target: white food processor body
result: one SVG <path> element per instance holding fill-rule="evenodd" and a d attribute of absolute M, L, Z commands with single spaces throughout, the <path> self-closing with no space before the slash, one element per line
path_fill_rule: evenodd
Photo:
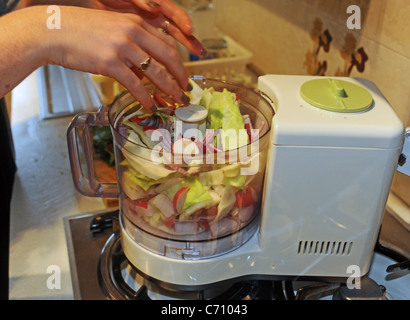
<path fill-rule="evenodd" d="M 238 248 L 225 254 L 205 259 L 187 259 L 161 256 L 141 246 L 132 239 L 122 226 L 121 235 L 124 252 L 133 265 L 145 276 L 175 287 L 195 288 L 242 277 L 294 278 L 307 277 L 324 277 L 345 279 L 351 275 L 349 267 L 354 266 L 361 277 L 368 272 L 395 170 L 403 147 L 404 135 L 404 126 L 380 91 L 370 81 L 350 78 L 325 78 L 302 76 L 267 75 L 259 78 L 258 88 L 272 100 L 275 112 L 272 122 L 270 149 L 260 151 L 268 153 L 263 192 L 260 226 L 251 239 Z M 185 250 L 192 250 L 189 243 Z"/>

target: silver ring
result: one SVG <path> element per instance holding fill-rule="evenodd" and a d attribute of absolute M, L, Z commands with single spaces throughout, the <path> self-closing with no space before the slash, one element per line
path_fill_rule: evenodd
<path fill-rule="evenodd" d="M 167 19 L 165 22 L 165 27 L 163 28 L 163 32 L 168 34 L 168 30 L 170 23 Z"/>
<path fill-rule="evenodd" d="M 140 66 L 136 69 L 139 71 L 143 71 L 142 72 L 147 70 L 150 65 L 151 61 L 151 57 L 149 56 L 148 58 L 141 63 L 140 62 Z"/>

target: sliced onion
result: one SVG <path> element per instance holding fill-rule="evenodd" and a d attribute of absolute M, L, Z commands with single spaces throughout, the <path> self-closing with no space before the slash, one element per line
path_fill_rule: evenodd
<path fill-rule="evenodd" d="M 162 140 L 160 144 L 164 149 L 165 151 L 170 152 L 172 151 L 172 143 L 170 134 L 165 134 L 162 136 Z"/>
<path fill-rule="evenodd" d="M 211 144 L 206 145 L 206 152 L 209 153 L 207 152 L 212 153 L 216 153 L 223 152 L 223 150 L 221 150 L 215 147 L 214 144 L 210 143 Z"/>
<path fill-rule="evenodd" d="M 213 144 L 213 140 L 215 136 L 215 130 L 213 129 L 207 129 L 205 133 L 205 135 L 203 139 L 203 144 L 206 145 L 210 144 L 212 142 Z"/>
<path fill-rule="evenodd" d="M 125 125 L 121 124 L 118 127 L 118 131 L 120 134 L 121 135 L 125 137 L 127 136 L 127 127 Z"/>
<path fill-rule="evenodd" d="M 210 224 L 210 231 L 213 237 L 218 237 L 227 234 L 232 233 L 237 230 L 238 226 L 238 222 L 236 220 L 229 218 L 225 218 L 223 219 L 218 221 Z"/>
<path fill-rule="evenodd" d="M 199 226 L 197 222 L 181 222 L 177 221 L 174 225 L 174 229 L 177 234 L 193 234 L 197 233 L 198 227 Z"/>
<path fill-rule="evenodd" d="M 247 222 L 253 217 L 255 211 L 253 205 L 249 205 L 251 206 L 241 208 L 238 213 L 239 218 L 242 223 L 246 223 Z"/>

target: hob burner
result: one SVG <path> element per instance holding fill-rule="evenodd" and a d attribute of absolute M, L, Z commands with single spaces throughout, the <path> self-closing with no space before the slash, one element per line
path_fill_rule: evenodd
<path fill-rule="evenodd" d="M 311 283 L 302 282 L 262 280 L 234 281 L 229 285 L 221 285 L 202 290 L 190 291 L 171 291 L 154 282 L 141 276 L 138 270 L 130 264 L 122 250 L 120 237 L 113 233 L 107 242 L 101 254 L 98 272 L 101 287 L 110 299 L 120 300 L 125 299 L 129 300 L 176 299 L 203 300 L 314 300 L 326 298 L 337 300 L 387 300 L 386 293 L 386 288 L 368 277 L 362 277 L 361 282 L 361 288 L 353 290 L 342 284 L 338 283 L 315 282 Z"/>
<path fill-rule="evenodd" d="M 98 267 L 98 273 L 101 286 L 107 296 L 111 299 L 148 300 L 161 299 L 159 300 L 172 299 L 207 300 L 281 300 L 285 299 L 282 292 L 276 289 L 281 281 L 273 281 L 255 280 L 234 282 L 221 285 L 210 286 L 206 289 L 182 291 L 180 290 L 170 290 L 153 281 L 142 276 L 138 270 L 130 264 L 122 250 L 120 237 L 114 233 L 108 240 L 102 251 Z"/>
<path fill-rule="evenodd" d="M 398 298 L 389 296 L 390 286 L 386 293 L 386 288 L 368 277 L 362 277 L 361 282 L 361 289 L 349 290 L 345 284 L 332 282 L 316 281 L 293 281 L 286 279 L 274 279 L 252 276 L 242 279 L 237 279 L 196 289 L 182 290 L 175 290 L 143 274 L 128 261 L 122 249 L 118 219 L 118 210 L 111 209 L 75 217 L 65 218 L 74 293 L 75 299 L 96 300 L 106 299 L 121 300 L 229 300 L 316 300 L 320 299 L 331 300 L 381 300 L 393 298 Z M 404 257 L 388 248 L 378 245 L 375 256 L 378 260 L 388 256 L 388 271 L 401 272 L 401 276 L 396 274 L 395 277 L 402 277 L 409 273 L 408 262 Z M 386 273 L 386 266 L 381 272 Z M 392 274 L 382 275 L 387 278 Z"/>

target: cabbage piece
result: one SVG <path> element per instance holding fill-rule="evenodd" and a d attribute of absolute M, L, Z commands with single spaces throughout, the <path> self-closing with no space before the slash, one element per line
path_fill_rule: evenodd
<path fill-rule="evenodd" d="M 219 195 L 215 192 L 211 191 L 204 187 L 196 177 L 189 177 L 182 180 L 178 183 L 162 192 L 172 199 L 179 190 L 184 187 L 189 187 L 189 190 L 186 196 L 185 202 L 182 209 L 183 212 L 179 215 L 179 220 L 184 221 L 188 220 L 191 215 L 199 210 L 203 208 L 207 208 L 215 206 L 219 203 L 220 199 Z"/>
<path fill-rule="evenodd" d="M 122 152 L 124 156 L 127 160 L 129 165 L 139 172 L 143 174 L 150 179 L 154 180 L 158 180 L 166 177 L 175 172 L 174 170 L 167 170 L 164 166 L 156 164 L 152 161 L 147 160 L 132 153 L 127 150 L 131 147 L 128 142 L 123 146 Z"/>
<path fill-rule="evenodd" d="M 218 206 L 218 210 L 217 215 L 212 223 L 214 223 L 222 219 L 230 213 L 230 212 L 233 208 L 236 201 L 236 192 L 238 189 L 232 186 L 228 185 L 229 186 L 226 186 L 223 193 L 222 198 Z"/>
<path fill-rule="evenodd" d="M 146 191 L 152 186 L 156 184 L 157 183 L 153 180 L 152 180 L 141 174 L 137 176 L 135 175 L 130 176 L 130 180 L 140 187 Z"/>
<path fill-rule="evenodd" d="M 193 178 L 191 177 L 184 180 L 186 181 L 186 185 L 190 187 L 190 191 L 189 189 L 183 208 L 183 211 L 192 206 L 200 203 L 203 202 L 209 201 L 213 199 L 211 195 L 207 189 L 201 184 L 197 178 Z"/>
<path fill-rule="evenodd" d="M 224 150 L 234 149 L 246 145 L 248 142 L 248 136 L 239 133 L 239 130 L 245 130 L 244 121 L 237 102 L 235 94 L 225 89 L 221 92 L 213 91 L 212 98 L 209 103 L 208 121 L 210 125 L 210 129 L 222 129 L 222 145 Z"/>
<path fill-rule="evenodd" d="M 244 175 L 239 175 L 235 177 L 224 177 L 224 183 L 225 185 L 229 185 L 231 186 L 240 188 L 240 187 L 244 186 L 246 180 Z"/>
<path fill-rule="evenodd" d="M 187 208 L 179 217 L 179 221 L 184 221 L 188 220 L 190 216 L 196 212 L 197 212 L 202 209 L 207 209 L 216 206 L 220 201 L 220 197 L 217 192 L 213 191 L 210 191 L 209 194 L 211 197 L 211 199 L 206 201 L 200 202 Z"/>
<path fill-rule="evenodd" d="M 148 193 L 146 192 L 148 189 L 143 188 L 132 179 L 134 179 L 134 175 L 129 171 L 124 171 L 122 174 L 122 181 L 121 185 L 124 192 L 131 200 L 135 200 L 140 199 L 146 197 Z"/>
<path fill-rule="evenodd" d="M 224 174 L 223 176 L 223 172 L 220 168 L 219 170 L 214 170 L 203 172 L 200 173 L 198 177 L 199 180 L 202 185 L 206 186 L 219 185 L 223 184 Z"/>
<path fill-rule="evenodd" d="M 144 132 L 143 127 L 133 122 L 129 121 L 123 121 L 123 124 L 129 127 L 136 133 L 137 133 L 140 139 L 139 142 L 137 138 L 137 145 L 138 143 L 139 145 L 141 140 L 145 146 L 146 145 L 148 148 L 152 149 L 154 148 L 156 144 L 149 139 Z"/>
<path fill-rule="evenodd" d="M 199 103 L 200 105 L 204 107 L 208 110 L 209 110 L 209 106 L 212 99 L 213 95 L 215 91 L 213 87 L 209 88 L 205 88 L 203 92 L 202 97 Z"/>
<path fill-rule="evenodd" d="M 176 183 L 174 184 L 165 190 L 161 192 L 170 198 L 170 199 L 174 199 L 175 194 L 182 188 L 181 183 Z"/>
<path fill-rule="evenodd" d="M 191 79 L 189 79 L 189 81 L 193 88 L 191 91 L 186 93 L 190 99 L 190 103 L 193 104 L 199 104 L 204 91 L 196 82 Z"/>
<path fill-rule="evenodd" d="M 182 209 L 184 211 L 190 208 L 199 204 L 207 202 L 214 199 L 210 193 L 200 182 L 197 177 L 188 177 L 171 186 L 167 189 L 161 192 L 166 195 L 171 199 L 173 199 L 176 193 L 181 189 L 185 187 L 190 187 L 186 197 L 184 205 Z"/>

